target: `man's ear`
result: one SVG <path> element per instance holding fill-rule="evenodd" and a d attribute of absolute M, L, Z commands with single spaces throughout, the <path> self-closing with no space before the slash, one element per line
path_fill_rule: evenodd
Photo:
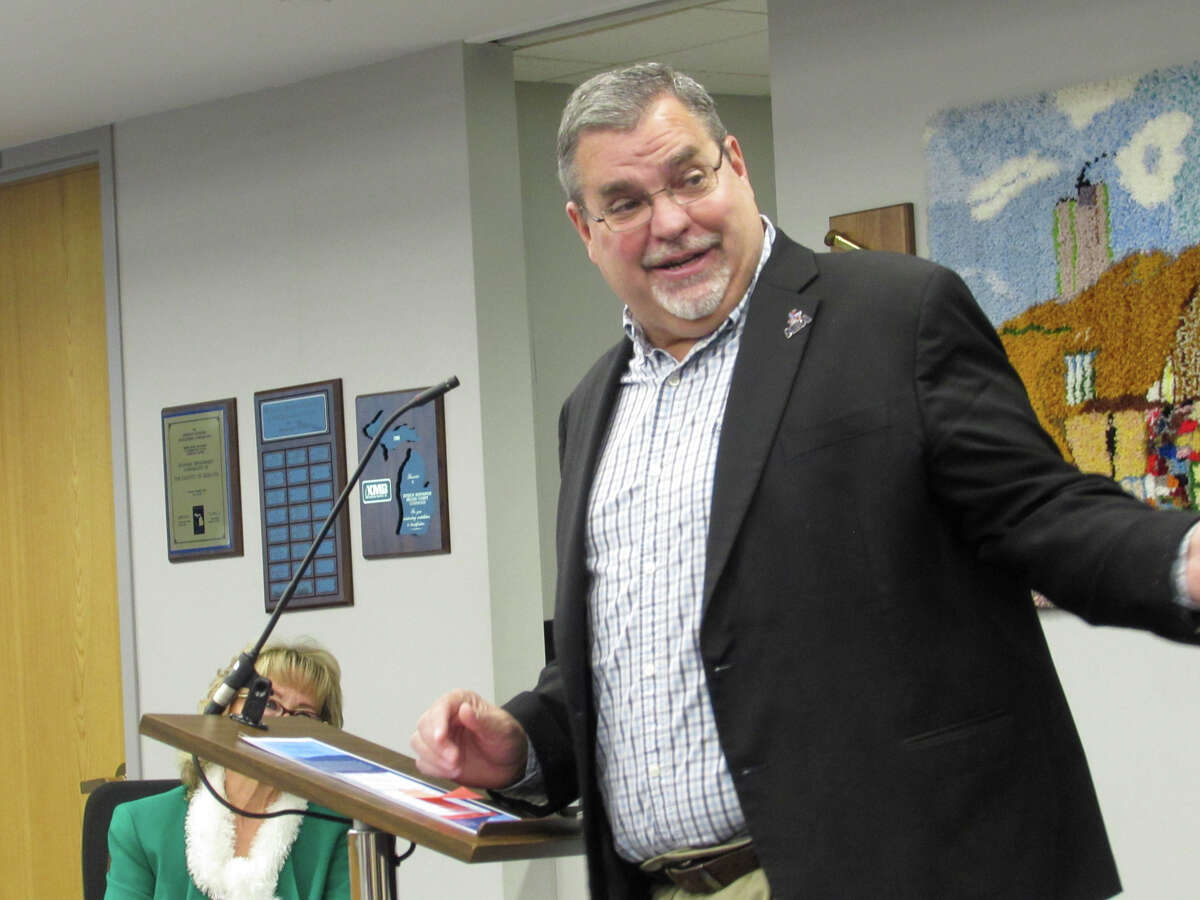
<path fill-rule="evenodd" d="M 568 217 L 586 247 L 589 258 L 595 262 L 592 252 L 592 223 L 585 210 L 573 201 L 569 201 L 565 208 Z"/>
<path fill-rule="evenodd" d="M 739 179 L 745 182 L 752 189 L 750 182 L 748 170 L 739 142 L 733 135 L 727 135 L 724 142 L 726 156 L 731 170 L 737 173 Z"/>

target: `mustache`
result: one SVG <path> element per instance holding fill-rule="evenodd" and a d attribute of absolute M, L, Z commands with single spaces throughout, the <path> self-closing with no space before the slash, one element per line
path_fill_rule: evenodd
<path fill-rule="evenodd" d="M 678 258 L 683 254 L 697 254 L 713 248 L 720 244 L 720 236 L 715 234 L 693 236 L 680 240 L 662 244 L 644 254 L 641 261 L 642 265 L 647 268 L 656 267 Z"/>

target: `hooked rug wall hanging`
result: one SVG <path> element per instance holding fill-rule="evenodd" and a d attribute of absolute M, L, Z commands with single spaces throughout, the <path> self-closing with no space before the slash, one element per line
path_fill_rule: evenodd
<path fill-rule="evenodd" d="M 1200 63 L 943 112 L 931 119 L 926 134 L 930 257 L 961 273 L 998 331 L 1010 357 L 1027 386 L 1037 414 L 1066 457 L 1085 471 L 1104 473 L 1152 505 L 1196 509 L 1200 485 L 1200 299 L 1200 67 Z"/>

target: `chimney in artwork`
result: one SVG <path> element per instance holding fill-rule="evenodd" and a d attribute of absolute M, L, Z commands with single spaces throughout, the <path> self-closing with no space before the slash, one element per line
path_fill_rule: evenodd
<path fill-rule="evenodd" d="M 1054 216 L 1055 245 L 1058 268 L 1059 297 L 1063 300 L 1071 299 L 1095 283 L 1112 262 L 1109 236 L 1109 199 L 1107 185 L 1103 182 L 1093 184 L 1087 177 L 1087 169 L 1106 154 L 1084 164 L 1076 182 L 1076 196 L 1072 198 L 1060 198 L 1055 207 Z"/>

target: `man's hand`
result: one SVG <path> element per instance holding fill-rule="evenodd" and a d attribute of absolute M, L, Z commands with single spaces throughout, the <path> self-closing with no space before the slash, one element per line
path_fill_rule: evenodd
<path fill-rule="evenodd" d="M 1200 524 L 1193 526 L 1187 536 L 1188 545 L 1185 562 L 1185 578 L 1190 605 L 1195 609 L 1200 609 Z"/>
<path fill-rule="evenodd" d="M 421 715 L 411 741 L 418 769 L 426 775 L 445 778 L 466 786 L 497 789 L 509 786 L 523 778 L 526 764 L 527 739 L 523 728 L 511 714 L 470 691 L 454 690 L 442 696 Z"/>

